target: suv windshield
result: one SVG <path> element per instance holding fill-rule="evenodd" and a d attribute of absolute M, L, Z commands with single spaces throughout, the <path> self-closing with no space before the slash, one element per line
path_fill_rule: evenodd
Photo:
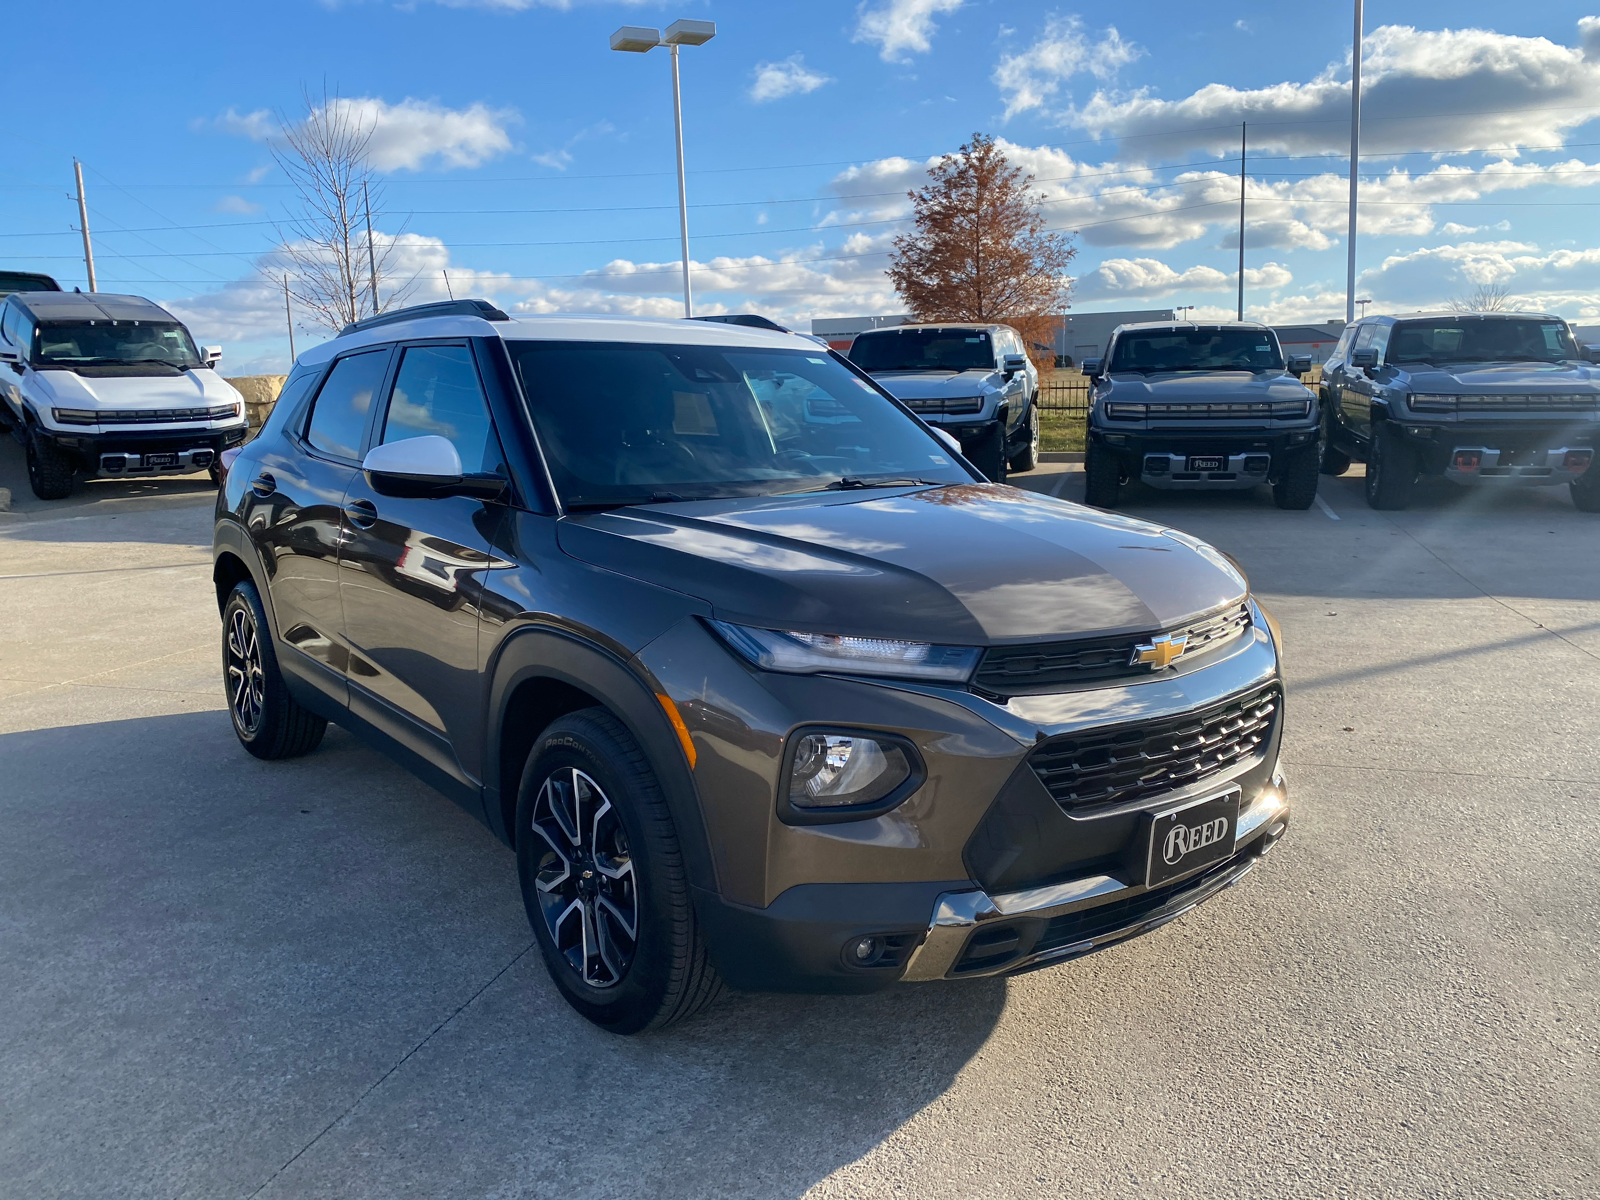
<path fill-rule="evenodd" d="M 1276 337 L 1268 330 L 1202 328 L 1126 332 L 1118 337 L 1108 371 L 1113 372 L 1213 371 L 1243 370 L 1252 372 L 1284 369 L 1284 361 Z"/>
<path fill-rule="evenodd" d="M 958 372 L 969 369 L 994 370 L 995 358 L 989 333 L 960 329 L 919 329 L 872 331 L 856 337 L 848 355 L 856 365 L 869 372 L 942 370 Z"/>
<path fill-rule="evenodd" d="M 902 481 L 969 484 L 972 480 L 934 437 L 864 381 L 824 353 L 628 343 L 508 341 L 556 487 L 567 508 L 784 493 Z"/>
<path fill-rule="evenodd" d="M 1393 329 L 1385 357 L 1387 364 L 1504 361 L 1535 361 L 1552 362 L 1579 359 L 1579 353 L 1565 322 L 1553 319 L 1443 318 L 1397 322 Z"/>
<path fill-rule="evenodd" d="M 33 366 L 57 366 L 75 369 L 134 367 L 159 373 L 178 372 L 200 365 L 201 361 L 187 330 L 175 322 L 129 321 L 45 322 L 36 327 L 31 358 Z"/>

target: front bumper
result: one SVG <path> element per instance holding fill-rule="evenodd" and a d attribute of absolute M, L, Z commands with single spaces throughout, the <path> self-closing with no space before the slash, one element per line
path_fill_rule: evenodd
<path fill-rule="evenodd" d="M 1315 446 L 1319 432 L 1314 423 L 1287 429 L 1222 430 L 1215 428 L 1164 428 L 1131 430 L 1091 426 L 1090 435 L 1098 449 L 1118 460 L 1126 476 L 1158 489 L 1187 490 L 1230 490 L 1251 488 L 1276 480 L 1289 456 Z M 1215 469 L 1209 464 L 1194 470 L 1196 458 L 1218 459 Z"/>
<path fill-rule="evenodd" d="M 185 473 L 210 467 L 224 450 L 243 443 L 248 437 L 248 423 L 242 420 L 235 425 L 141 431 L 83 432 L 36 427 L 42 435 L 73 458 L 81 470 L 92 475 L 112 477 Z"/>

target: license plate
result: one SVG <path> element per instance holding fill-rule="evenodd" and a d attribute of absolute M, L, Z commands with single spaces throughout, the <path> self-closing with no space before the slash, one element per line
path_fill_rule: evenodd
<path fill-rule="evenodd" d="M 1240 791 L 1236 789 L 1151 817 L 1147 875 L 1147 886 L 1155 887 L 1227 858 L 1233 853 L 1240 802 Z"/>
<path fill-rule="evenodd" d="M 1189 456 L 1187 460 L 1188 470 L 1192 472 L 1219 472 L 1225 470 L 1226 460 L 1224 456 Z"/>
<path fill-rule="evenodd" d="M 177 466 L 177 453 L 152 453 L 145 455 L 146 466 L 150 468 L 168 468 Z"/>

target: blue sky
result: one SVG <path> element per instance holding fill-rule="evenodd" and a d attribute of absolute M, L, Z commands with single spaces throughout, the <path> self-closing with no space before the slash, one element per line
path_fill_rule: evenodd
<path fill-rule="evenodd" d="M 372 150 L 387 186 L 379 230 L 413 299 L 443 298 L 445 285 L 526 311 L 680 312 L 668 56 L 611 53 L 606 39 L 620 24 L 665 25 L 678 16 L 716 20 L 718 38 L 682 54 L 693 260 L 700 311 L 762 311 L 805 328 L 807 318 L 898 310 L 882 266 L 927 161 L 983 129 L 1037 176 L 1053 224 L 1078 236 L 1074 306 L 1083 310 L 1196 304 L 1198 314 L 1225 316 L 1233 309 L 1239 121 L 1252 125 L 1246 284 L 1249 316 L 1284 321 L 1343 316 L 1349 5 L 1151 3 L 1139 6 L 964 0 L 582 2 L 476 0 L 215 5 L 169 1 L 159 7 L 63 1 L 8 11 L 6 120 L 0 123 L 0 261 L 83 283 L 70 159 L 84 160 L 101 287 L 151 296 L 184 315 L 202 340 L 225 342 L 232 371 L 282 369 L 288 357 L 280 296 L 263 279 L 293 194 L 268 152 L 277 117 L 301 112 L 303 89 L 335 91 L 374 127 Z M 1458 3 L 1370 3 L 1360 291 L 1380 311 L 1409 311 L 1497 282 L 1535 306 L 1600 320 L 1600 19 L 1600 5 Z M 302 319 L 300 346 L 327 336 Z"/>

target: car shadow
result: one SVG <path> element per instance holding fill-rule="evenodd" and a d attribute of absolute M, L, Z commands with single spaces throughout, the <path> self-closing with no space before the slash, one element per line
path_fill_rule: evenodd
<path fill-rule="evenodd" d="M 614 1194 L 622 1178 L 636 1195 L 796 1197 L 938 1099 L 988 1038 L 1006 1003 L 1003 981 L 907 986 L 869 997 L 730 995 L 696 1018 L 662 1033 L 628 1040 L 599 1031 L 570 1010 L 546 976 L 522 909 L 513 855 L 466 813 L 338 728 L 307 758 L 262 764 L 238 748 L 224 713 L 208 710 L 0 735 L 0 929 L 0 1073 L 9 1081 L 0 1138 L 0 1175 L 30 1194 L 125 1194 L 279 1195 Z"/>

